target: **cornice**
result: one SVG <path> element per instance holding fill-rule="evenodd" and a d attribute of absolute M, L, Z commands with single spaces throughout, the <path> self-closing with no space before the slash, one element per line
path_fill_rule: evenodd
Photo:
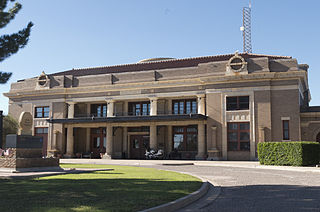
<path fill-rule="evenodd" d="M 253 73 L 245 75 L 211 76 L 207 76 L 199 77 L 188 79 L 178 79 L 162 81 L 143 82 L 135 83 L 117 84 L 97 86 L 76 87 L 70 88 L 55 88 L 44 90 L 38 90 L 20 91 L 4 93 L 3 95 L 11 99 L 24 97 L 41 96 L 66 95 L 80 94 L 91 93 L 96 93 L 132 90 L 145 89 L 150 89 L 165 88 L 176 87 L 197 86 L 213 84 L 230 83 L 250 82 L 271 80 L 272 81 L 278 80 L 301 79 L 307 84 L 306 80 L 307 80 L 305 71 L 292 71 L 288 72 L 269 72 Z"/>

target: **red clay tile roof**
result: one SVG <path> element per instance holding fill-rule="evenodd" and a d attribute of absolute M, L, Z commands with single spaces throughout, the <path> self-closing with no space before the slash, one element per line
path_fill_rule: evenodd
<path fill-rule="evenodd" d="M 77 76 L 92 75 L 103 74 L 118 73 L 138 71 L 155 70 L 171 68 L 194 67 L 201 63 L 206 63 L 210 62 L 223 61 L 229 60 L 235 54 L 227 54 L 225 55 L 207 56 L 197 57 L 178 59 L 173 59 L 141 63 L 126 64 L 110 66 L 88 68 L 74 69 L 66 71 L 54 73 L 55 74 L 50 74 L 51 76 L 64 75 L 72 75 Z M 290 56 L 282 56 L 268 55 L 258 54 L 242 53 L 238 53 L 244 58 L 250 58 L 267 57 L 270 59 L 290 59 Z"/>

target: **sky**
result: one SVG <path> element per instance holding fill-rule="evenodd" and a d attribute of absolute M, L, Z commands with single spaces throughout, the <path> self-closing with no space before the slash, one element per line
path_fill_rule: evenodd
<path fill-rule="evenodd" d="M 239 28 L 242 24 L 242 8 L 248 5 L 249 0 L 120 0 L 40 0 L 19 0 L 23 7 L 14 20 L 0 31 L 0 35 L 13 33 L 25 27 L 30 20 L 34 23 L 28 45 L 17 53 L 0 63 L 0 70 L 14 73 L 8 84 L 0 84 L 0 93 L 4 93 L 10 91 L 10 84 L 18 80 L 38 76 L 44 71 L 48 74 L 71 69 L 133 63 L 143 59 L 157 57 L 168 57 L 179 58 L 226 54 L 243 51 L 242 33 Z M 297 59 L 299 63 L 305 63 L 309 65 L 309 83 L 312 99 L 310 105 L 320 105 L 320 29 L 319 25 L 320 17 L 320 0 L 252 0 L 252 45 L 253 53 L 291 56 Z M 7 115 L 8 107 L 8 98 L 0 95 L 0 109 Z"/>

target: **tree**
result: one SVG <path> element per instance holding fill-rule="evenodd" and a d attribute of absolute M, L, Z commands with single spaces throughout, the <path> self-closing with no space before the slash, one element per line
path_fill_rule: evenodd
<path fill-rule="evenodd" d="M 23 29 L 17 32 L 10 35 L 4 35 L 0 36 L 0 62 L 1 62 L 12 55 L 13 54 L 17 53 L 19 49 L 25 47 L 28 42 L 30 34 L 31 28 L 34 24 L 31 22 L 29 22 L 26 28 Z M 22 5 L 14 0 L 0 0 L 0 29 L 5 27 L 10 21 L 14 19 L 15 15 L 19 12 L 22 7 Z M 0 71 L 0 84 L 2 84 L 6 83 L 9 79 L 13 73 L 3 72 Z M 12 8 L 5 10 L 9 1 L 14 2 L 16 3 L 12 6 Z"/>
<path fill-rule="evenodd" d="M 18 123 L 12 116 L 8 115 L 3 118 L 3 146 L 5 146 L 6 136 L 6 135 L 11 134 L 17 134 L 19 126 L 18 127 Z"/>

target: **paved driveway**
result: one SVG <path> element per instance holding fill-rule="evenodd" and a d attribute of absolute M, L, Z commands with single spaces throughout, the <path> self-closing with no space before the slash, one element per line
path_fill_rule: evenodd
<path fill-rule="evenodd" d="M 167 162 L 153 161 L 108 160 L 82 161 L 65 160 L 61 162 L 72 162 L 79 163 L 83 162 L 105 164 L 129 165 L 151 167 L 162 169 L 191 173 L 213 181 L 214 184 L 220 186 L 220 194 L 215 198 L 210 198 L 210 194 L 199 200 L 193 204 L 179 211 L 182 211 L 240 211 L 252 211 L 257 212 L 264 211 L 268 212 L 277 211 L 316 211 L 320 212 L 320 168 L 314 168 L 269 167 L 259 166 L 257 162 L 215 162 L 205 161 L 199 162 L 193 161 L 195 165 L 164 166 L 160 163 L 176 163 L 172 161 Z M 177 161 L 177 163 L 183 163 L 183 161 Z"/>
<path fill-rule="evenodd" d="M 221 191 L 218 197 L 207 205 L 201 203 L 202 199 L 195 203 L 203 207 L 201 210 L 197 208 L 197 211 L 264 211 L 268 212 L 275 211 L 320 211 L 320 173 L 302 172 L 278 170 L 271 170 L 247 168 L 225 167 L 199 166 L 179 166 L 175 167 L 165 167 L 169 170 L 188 172 L 195 174 L 213 181 L 221 186 Z M 192 211 L 196 209 L 189 206 L 180 211 Z"/>

